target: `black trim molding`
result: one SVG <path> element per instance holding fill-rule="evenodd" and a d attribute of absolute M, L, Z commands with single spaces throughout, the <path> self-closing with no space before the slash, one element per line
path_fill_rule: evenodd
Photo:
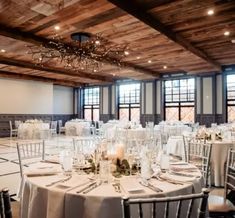
<path fill-rule="evenodd" d="M 70 114 L 32 114 L 0 114 L 0 137 L 8 137 L 10 134 L 10 130 L 9 123 L 10 119 L 13 123 L 14 125 L 14 121 L 17 120 L 25 121 L 29 119 L 33 119 L 48 120 L 48 121 L 55 120 L 62 120 L 63 124 L 67 121 L 78 117 L 76 116 L 78 115 Z"/>

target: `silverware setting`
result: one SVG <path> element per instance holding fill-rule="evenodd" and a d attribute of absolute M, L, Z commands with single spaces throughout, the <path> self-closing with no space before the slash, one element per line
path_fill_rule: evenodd
<path fill-rule="evenodd" d="M 97 182 L 99 183 L 95 183 L 95 184 L 84 191 L 83 190 L 83 194 L 87 194 L 89 192 L 93 190 L 102 184 L 102 182 Z"/>
<path fill-rule="evenodd" d="M 72 175 L 71 175 L 67 177 L 56 181 L 50 183 L 45 186 L 49 187 L 52 186 L 58 183 L 62 183 L 67 181 L 71 179 L 72 177 Z"/>
<path fill-rule="evenodd" d="M 85 191 L 96 184 L 96 181 L 92 181 L 94 182 L 91 182 L 83 188 L 80 190 L 75 193 L 81 193 Z"/>
<path fill-rule="evenodd" d="M 145 180 L 142 180 L 138 182 L 142 185 L 142 186 L 147 187 L 152 190 L 156 192 L 163 192 L 163 190 L 151 184 L 149 181 Z"/>

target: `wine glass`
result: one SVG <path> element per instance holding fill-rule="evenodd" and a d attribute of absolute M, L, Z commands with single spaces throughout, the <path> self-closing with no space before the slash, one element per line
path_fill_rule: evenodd
<path fill-rule="evenodd" d="M 94 154 L 94 158 L 95 170 L 95 174 L 96 178 L 98 174 L 98 165 L 101 159 L 101 157 L 102 153 L 100 149 L 95 149 Z"/>

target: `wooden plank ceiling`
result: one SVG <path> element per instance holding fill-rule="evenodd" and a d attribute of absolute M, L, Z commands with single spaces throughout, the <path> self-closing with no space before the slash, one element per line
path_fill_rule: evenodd
<path fill-rule="evenodd" d="M 0 77 L 31 79 L 71 86 L 80 86 L 84 84 L 101 84 L 110 83 L 119 79 L 150 79 L 157 78 L 163 74 L 183 72 L 190 74 L 210 72 L 221 72 L 221 65 L 235 64 L 235 43 L 231 43 L 235 38 L 235 0 L 177 0 L 173 1 L 165 0 L 134 0 L 130 1 L 108 0 L 65 0 L 63 7 L 57 7 L 61 0 L 0 0 Z M 57 34 L 61 35 L 66 43 L 71 43 L 70 34 L 83 30 L 92 34 L 100 34 L 112 44 L 128 45 L 130 54 L 123 61 L 123 67 L 119 68 L 111 63 L 104 62 L 99 72 L 83 71 L 75 72 L 65 68 L 59 63 L 52 61 L 43 67 L 34 64 L 31 55 L 27 53 L 28 49 L 26 45 L 38 45 Z M 214 9 L 214 14 L 209 17 L 207 13 L 209 9 Z M 59 32 L 54 29 L 55 25 L 61 26 Z M 224 31 L 230 31 L 229 37 L 224 35 Z"/>

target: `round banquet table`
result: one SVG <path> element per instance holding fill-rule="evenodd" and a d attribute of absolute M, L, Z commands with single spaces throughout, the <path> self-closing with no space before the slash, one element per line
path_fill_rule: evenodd
<path fill-rule="evenodd" d="M 29 167 L 28 172 L 24 177 L 23 182 L 23 189 L 21 199 L 21 218 L 112 218 L 122 218 L 122 210 L 121 201 L 123 196 L 134 197 L 152 197 L 175 196 L 202 192 L 201 189 L 203 180 L 199 171 L 194 172 L 198 177 L 189 178 L 187 177 L 171 175 L 174 179 L 185 181 L 181 184 L 173 184 L 166 181 L 162 181 L 152 178 L 151 181 L 155 186 L 163 190 L 163 192 L 156 192 L 139 184 L 138 180 L 135 176 L 123 177 L 119 179 L 121 187 L 121 193 L 116 192 L 112 184 L 103 184 L 97 187 L 86 194 L 80 193 L 76 193 L 83 187 L 90 183 L 91 175 L 79 175 L 75 172 L 73 172 L 72 178 L 65 182 L 57 183 L 51 186 L 46 186 L 54 181 L 57 181 L 65 177 L 61 174 L 49 175 L 43 175 L 42 171 L 44 171 L 48 168 L 52 172 L 56 172 L 60 168 L 59 164 L 40 163 L 33 166 Z M 134 213 L 138 211 L 136 208 L 132 208 Z M 144 210 L 151 210 L 148 206 Z M 157 213 L 161 213 L 160 209 Z M 197 208 L 195 204 L 195 209 Z"/>
<path fill-rule="evenodd" d="M 50 136 L 49 125 L 48 123 L 36 122 L 34 123 L 21 123 L 18 128 L 18 138 L 21 139 L 44 139 L 49 137 Z"/>
<path fill-rule="evenodd" d="M 90 134 L 90 122 L 82 121 L 69 121 L 65 123 L 65 132 L 67 136 L 89 136 Z"/>

